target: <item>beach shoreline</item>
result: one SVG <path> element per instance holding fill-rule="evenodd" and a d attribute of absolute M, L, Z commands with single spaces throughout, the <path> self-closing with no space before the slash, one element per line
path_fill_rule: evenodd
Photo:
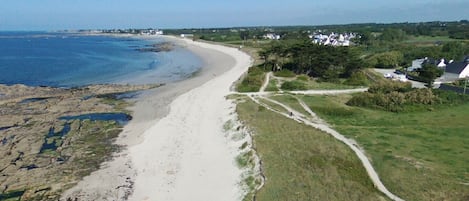
<path fill-rule="evenodd" d="M 228 143 L 221 133 L 224 122 L 220 119 L 227 119 L 227 112 L 232 105 L 224 96 L 228 95 L 231 86 L 247 69 L 251 64 L 251 58 L 237 49 L 197 42 L 191 40 L 165 36 L 165 38 L 189 50 L 201 58 L 204 62 L 203 67 L 195 76 L 182 81 L 165 85 L 145 92 L 131 109 L 133 113 L 133 120 L 124 129 L 115 142 L 129 148 L 116 154 L 113 160 L 102 164 L 102 168 L 86 177 L 75 186 L 64 193 L 61 199 L 74 198 L 81 200 L 102 200 L 107 199 L 122 200 L 126 199 L 135 200 L 188 200 L 206 200 L 214 197 L 220 200 L 238 200 L 240 191 L 238 184 L 240 171 L 234 161 L 235 151 L 229 147 Z M 225 186 L 225 191 L 216 192 L 206 195 L 206 188 L 211 190 L 220 186 Z M 194 141 L 207 145 L 195 150 L 190 150 Z M 201 180 L 194 178 L 195 170 L 199 167 L 198 171 L 204 172 L 204 176 Z M 187 126 L 174 124 L 182 119 L 186 119 L 179 124 L 194 123 Z M 202 159 L 193 162 L 194 154 Z M 169 167 L 164 169 L 161 164 Z M 166 184 L 160 183 L 166 179 Z M 211 184 L 205 183 L 212 180 Z"/>

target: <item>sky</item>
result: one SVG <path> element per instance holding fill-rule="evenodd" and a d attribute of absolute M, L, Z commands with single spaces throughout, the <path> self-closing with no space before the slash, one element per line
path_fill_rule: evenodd
<path fill-rule="evenodd" d="M 0 0 L 0 30 L 44 30 L 87 29 L 136 28 L 206 28 L 252 26 L 310 25 L 365 23 L 418 22 L 427 21 L 455 21 L 469 18 L 469 0 L 312 0 L 157 0 Z"/>

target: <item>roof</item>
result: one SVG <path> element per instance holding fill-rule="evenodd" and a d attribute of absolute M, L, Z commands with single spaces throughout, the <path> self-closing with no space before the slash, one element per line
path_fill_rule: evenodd
<path fill-rule="evenodd" d="M 438 65 L 443 61 L 444 64 L 448 64 L 448 63 L 444 58 L 440 59 L 429 58 L 426 58 L 422 59 L 422 64 L 427 64 Z M 414 61 L 416 61 L 415 59 Z"/>
<path fill-rule="evenodd" d="M 438 65 L 440 61 L 432 58 L 425 58 L 422 63 L 423 64 L 427 64 Z"/>
<path fill-rule="evenodd" d="M 469 67 L 469 63 L 465 62 L 455 62 L 448 64 L 445 69 L 445 72 L 457 74 L 460 74 L 468 65 Z"/>

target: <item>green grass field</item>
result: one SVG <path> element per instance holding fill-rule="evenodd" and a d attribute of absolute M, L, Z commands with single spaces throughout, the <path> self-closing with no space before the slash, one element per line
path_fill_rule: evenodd
<path fill-rule="evenodd" d="M 433 36 L 435 37 L 429 36 L 413 36 L 403 42 L 408 43 L 426 43 L 443 42 L 458 41 L 458 39 L 454 39 L 450 38 L 447 36 Z"/>
<path fill-rule="evenodd" d="M 316 112 L 342 134 L 354 139 L 365 149 L 380 177 L 389 190 L 407 200 L 469 200 L 469 126 L 467 118 L 469 114 L 469 104 L 434 108 L 433 111 L 424 111 L 408 113 L 396 113 L 353 107 L 349 107 L 344 104 L 351 96 L 346 94 L 339 96 L 300 96 L 304 101 Z"/>
<path fill-rule="evenodd" d="M 357 88 L 357 86 L 352 86 L 343 84 L 341 83 L 345 80 L 340 81 L 342 82 L 340 83 L 325 82 L 321 82 L 314 80 L 310 80 L 308 81 L 304 81 L 307 87 L 307 89 L 312 90 L 321 90 L 340 89 L 350 89 Z"/>
<path fill-rule="evenodd" d="M 317 81 L 316 79 L 307 79 L 309 80 L 300 79 L 300 76 L 297 76 L 297 78 L 277 78 L 275 77 L 269 80 L 269 83 L 266 89 L 266 91 L 277 91 L 280 89 L 276 86 L 278 82 L 279 83 L 283 86 L 279 88 L 281 88 L 285 91 L 306 90 L 320 90 L 343 89 L 352 89 L 361 87 L 359 86 L 352 86 L 344 84 L 341 84 L 346 80 L 340 80 L 340 83 L 324 82 Z M 282 85 L 287 82 L 288 82 L 292 83 L 287 87 Z M 293 85 L 295 87 L 290 87 Z"/>
<path fill-rule="evenodd" d="M 272 95 L 274 96 L 270 96 L 269 98 L 285 104 L 298 112 L 299 112 L 305 116 L 307 116 L 309 115 L 307 111 L 306 112 L 295 97 L 295 95 Z"/>
<path fill-rule="evenodd" d="M 270 79 L 268 84 L 265 90 L 266 91 L 279 91 L 278 87 L 277 86 L 278 80 L 274 79 Z"/>
<path fill-rule="evenodd" d="M 265 185 L 257 194 L 257 201 L 321 200 L 368 200 L 372 201 L 387 200 L 373 186 L 359 160 L 348 147 L 327 134 L 313 128 L 304 125 L 262 108 L 246 98 L 246 101 L 238 103 L 237 110 L 239 117 L 253 132 L 253 137 L 257 151 L 263 162 L 263 168 L 267 179 Z"/>

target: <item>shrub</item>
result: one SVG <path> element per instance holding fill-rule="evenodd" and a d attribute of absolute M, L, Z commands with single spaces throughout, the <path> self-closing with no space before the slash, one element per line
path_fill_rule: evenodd
<path fill-rule="evenodd" d="M 438 97 L 438 101 L 442 104 L 453 104 L 451 105 L 457 104 L 461 104 L 469 102 L 469 96 L 467 95 L 459 94 L 454 92 L 435 89 L 437 90 L 433 90 L 433 93 Z"/>
<path fill-rule="evenodd" d="M 364 92 L 364 93 L 354 95 L 346 104 L 350 106 L 368 107 L 371 106 L 376 105 L 374 97 L 374 94 L 372 94 L 368 92 Z"/>
<path fill-rule="evenodd" d="M 291 71 L 286 69 L 282 69 L 281 71 L 278 71 L 274 73 L 275 76 L 280 77 L 295 77 L 296 75 L 295 73 Z"/>
<path fill-rule="evenodd" d="M 301 76 L 300 74 L 297 78 L 297 80 L 302 81 L 309 81 L 310 79 L 311 78 L 307 75 L 303 74 Z"/>
<path fill-rule="evenodd" d="M 307 88 L 305 84 L 306 83 L 304 83 L 300 81 L 295 80 L 293 81 L 289 81 L 285 82 L 281 85 L 281 89 L 286 90 L 306 90 Z"/>
<path fill-rule="evenodd" d="M 406 98 L 407 101 L 414 104 L 424 104 L 428 105 L 433 104 L 437 102 L 439 102 L 439 98 L 435 95 L 431 89 L 425 88 L 423 89 L 416 89 L 405 94 Z"/>
<path fill-rule="evenodd" d="M 353 74 L 343 83 L 345 84 L 355 86 L 367 86 L 368 84 L 368 79 L 366 75 L 363 72 L 359 71 L 358 72 L 351 73 Z"/>
<path fill-rule="evenodd" d="M 376 83 L 371 86 L 370 87 L 368 91 L 371 93 L 389 93 L 393 91 L 403 92 L 407 92 L 412 90 L 412 86 L 411 83 L 407 82 L 398 82 L 386 80 L 384 81 L 380 81 Z"/>
<path fill-rule="evenodd" d="M 389 51 L 391 52 L 378 53 L 367 59 L 368 64 L 377 68 L 394 68 L 398 66 L 403 60 L 403 55 L 401 52 L 397 51 Z"/>
<path fill-rule="evenodd" d="M 407 85 L 397 82 L 390 82 L 388 83 L 380 83 L 373 86 L 373 88 L 370 87 L 370 91 L 353 96 L 346 104 L 352 106 L 356 106 L 372 108 L 382 109 L 387 111 L 398 112 L 412 108 L 418 108 L 419 106 L 430 105 L 441 102 L 437 95 L 435 95 L 431 89 L 408 89 Z"/>
<path fill-rule="evenodd" d="M 374 94 L 367 92 L 352 97 L 346 104 L 352 106 L 368 107 L 369 108 L 382 109 L 387 111 L 398 112 L 403 110 L 403 104 L 406 103 L 405 96 L 404 94 L 395 91 L 388 94 L 384 94 L 380 93 Z"/>

